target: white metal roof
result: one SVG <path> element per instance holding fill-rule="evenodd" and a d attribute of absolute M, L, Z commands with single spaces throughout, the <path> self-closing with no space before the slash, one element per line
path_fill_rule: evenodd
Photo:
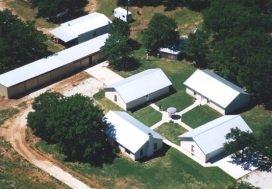
<path fill-rule="evenodd" d="M 0 84 L 6 87 L 10 87 L 30 79 L 46 73 L 53 70 L 75 61 L 100 51 L 100 48 L 104 45 L 107 38 L 109 34 L 105 34 L 100 36 L 80 44 L 64 50 L 46 58 L 41 59 L 26 65 L 10 71 L 0 75 Z"/>
<path fill-rule="evenodd" d="M 118 7 L 114 9 L 114 11 L 119 12 L 122 14 L 128 15 L 127 14 L 127 10 L 121 7 Z M 130 16 L 132 14 L 129 10 L 128 13 Z"/>
<path fill-rule="evenodd" d="M 183 134 L 180 136 L 181 140 L 184 138 L 192 138 L 197 144 L 204 153 L 204 154 L 208 154 L 223 147 L 223 146 L 226 141 L 226 140 L 225 136 L 230 132 L 232 128 L 238 128 L 242 131 L 246 131 L 253 132 L 250 128 L 240 115 L 226 115 L 205 124 L 193 130 Z"/>
<path fill-rule="evenodd" d="M 168 78 L 161 69 L 157 68 L 158 69 L 149 69 L 129 77 L 122 80 L 106 88 L 112 88 L 116 90 L 116 91 L 121 97 L 124 101 L 126 103 L 130 102 L 137 99 L 152 93 L 164 88 L 172 85 L 171 81 Z"/>
<path fill-rule="evenodd" d="M 226 80 L 213 72 L 209 70 L 201 70 L 197 69 L 183 84 L 190 88 L 211 100 L 223 108 L 226 108 L 239 94 L 244 93 L 242 94 L 247 94 L 243 89 Z"/>
<path fill-rule="evenodd" d="M 107 135 L 133 153 L 136 153 L 149 139 L 149 133 L 151 133 L 153 137 L 153 138 L 160 139 L 164 139 L 163 137 L 130 115 L 128 113 L 119 111 L 109 111 L 105 116 L 106 119 L 108 123 L 110 123 L 111 127 L 107 130 Z"/>
<path fill-rule="evenodd" d="M 180 50 L 176 50 L 169 48 L 160 48 L 159 51 L 162 52 L 174 55 L 176 55 L 180 54 Z"/>
<path fill-rule="evenodd" d="M 52 34 L 57 38 L 61 39 L 62 41 L 67 42 L 72 40 L 76 38 L 80 35 L 85 33 L 96 29 L 107 25 L 112 22 L 111 21 L 111 20 L 103 14 L 95 12 L 89 14 L 70 21 L 64 23 L 59 26 L 51 31 L 49 32 Z"/>

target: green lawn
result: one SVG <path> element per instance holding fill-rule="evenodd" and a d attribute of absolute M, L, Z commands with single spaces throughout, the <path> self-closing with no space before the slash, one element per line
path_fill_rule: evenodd
<path fill-rule="evenodd" d="M 188 112 L 183 115 L 182 118 L 183 122 L 189 125 L 190 127 L 195 128 L 204 124 L 217 118 L 221 116 L 220 114 L 206 105 L 202 106 L 199 106 Z"/>
<path fill-rule="evenodd" d="M 148 106 L 143 108 L 142 108 L 134 112 L 131 112 L 131 115 L 148 126 L 151 126 L 160 121 L 161 121 L 162 117 L 162 114 L 159 112 L 153 109 L 152 107 Z"/>
<path fill-rule="evenodd" d="M 250 110 L 243 113 L 242 116 L 248 124 L 253 131 L 254 132 L 259 132 L 260 129 L 264 126 L 268 125 L 272 126 L 272 111 L 266 110 L 265 110 L 263 106 L 256 106 Z"/>
<path fill-rule="evenodd" d="M 206 188 L 213 189 L 223 188 L 234 180 L 218 168 L 204 168 L 175 149 L 169 149 L 164 155 L 142 163 L 133 161 L 121 156 L 116 158 L 111 164 L 104 164 L 103 167 L 94 167 L 87 163 L 79 163 L 63 162 L 74 170 L 97 181 L 98 188 L 148 188 L 152 189 L 154 188 L 173 189 L 177 188 L 186 189 Z M 49 151 L 59 154 L 55 151 L 51 151 L 54 147 L 43 145 L 39 147 L 45 151 Z M 50 147 L 50 150 L 45 149 Z"/>
<path fill-rule="evenodd" d="M 233 180 L 218 168 L 204 168 L 176 150 L 171 149 L 162 157 L 160 157 L 146 163 L 133 162 L 124 158 L 118 158 L 111 164 L 104 165 L 103 168 L 96 168 L 86 164 L 78 164 L 74 163 L 68 164 L 74 169 L 89 176 L 95 176 L 100 184 L 101 183 L 103 187 L 108 188 L 149 188 L 151 189 L 156 188 L 173 189 L 177 188 L 186 189 L 206 188 L 213 189 L 223 188 Z"/>
<path fill-rule="evenodd" d="M 156 131 L 166 138 L 172 142 L 179 145 L 180 141 L 178 137 L 180 135 L 186 132 L 187 132 L 187 130 L 183 128 L 183 127 L 178 124 L 174 123 L 165 123 L 160 126 L 160 127 L 156 129 Z"/>
<path fill-rule="evenodd" d="M 6 109 L 0 110 L 0 125 L 2 125 L 5 121 L 6 120 L 10 118 L 19 112 L 19 110 L 14 108 L 8 108 L 10 109 Z"/>

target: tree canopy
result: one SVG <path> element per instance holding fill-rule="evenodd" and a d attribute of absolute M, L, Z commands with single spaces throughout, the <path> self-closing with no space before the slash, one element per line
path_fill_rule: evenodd
<path fill-rule="evenodd" d="M 143 43 L 146 49 L 151 50 L 149 51 L 156 52 L 160 47 L 164 47 L 173 44 L 179 37 L 179 35 L 177 30 L 177 26 L 176 22 L 172 19 L 164 15 L 159 13 L 155 13 L 152 18 L 149 24 L 147 29 L 143 32 Z"/>
<path fill-rule="evenodd" d="M 247 165 L 251 164 L 260 169 L 258 170 L 271 171 L 272 165 L 272 129 L 271 125 L 266 125 L 261 128 L 260 132 L 256 132 L 252 133 L 242 131 L 236 128 L 231 130 L 231 132 L 226 135 L 227 142 L 224 145 L 224 147 L 226 154 L 230 154 L 234 153 L 233 158 L 236 162 L 243 165 L 243 164 Z"/>
<path fill-rule="evenodd" d="M 272 91 L 272 59 L 268 57 L 272 54 L 272 38 L 270 34 L 272 30 L 272 24 L 271 0 L 267 1 L 233 0 L 235 1 L 213 0 L 204 12 L 204 21 L 203 25 L 196 33 L 189 36 L 189 41 L 187 45 L 186 52 L 187 56 L 195 61 L 197 66 L 210 68 L 215 70 L 224 77 L 239 85 L 244 87 L 248 92 L 252 94 L 256 102 L 263 103 L 268 107 L 272 107 L 272 99 L 269 91 Z"/>
<path fill-rule="evenodd" d="M 47 18 L 52 21 L 64 21 L 80 16 L 84 14 L 84 8 L 87 4 L 89 0 L 30 0 L 30 3 L 38 9 L 38 16 L 44 17 Z"/>
<path fill-rule="evenodd" d="M 129 23 L 123 21 L 119 19 L 114 19 L 110 25 L 110 29 L 109 32 L 111 35 L 120 34 L 124 36 L 129 36 L 130 31 L 130 27 Z"/>
<path fill-rule="evenodd" d="M 70 97 L 65 97 L 58 93 L 47 92 L 37 97 L 33 103 L 33 112 L 30 112 L 27 118 L 28 126 L 32 128 L 33 133 L 49 143 L 57 144 L 60 148 L 62 153 L 64 153 L 69 161 L 75 161 L 88 162 L 95 165 L 101 165 L 101 163 L 109 161 L 114 157 L 114 149 L 110 144 L 104 131 L 107 129 L 108 125 L 103 119 L 103 112 L 98 107 L 93 105 L 93 101 L 86 97 L 78 94 Z"/>
<path fill-rule="evenodd" d="M 49 51 L 47 49 L 47 45 L 44 43 L 47 41 L 47 37 L 41 32 L 36 30 L 33 22 L 25 22 L 21 21 L 18 17 L 14 15 L 8 10 L 3 10 L 5 11 L 0 11 L 0 73 L 2 73 L 24 65 L 41 58 L 49 55 Z"/>

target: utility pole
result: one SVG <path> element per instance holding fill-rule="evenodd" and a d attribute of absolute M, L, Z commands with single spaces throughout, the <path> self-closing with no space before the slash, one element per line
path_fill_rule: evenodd
<path fill-rule="evenodd" d="M 130 3 L 130 0 L 127 0 L 127 15 L 126 20 L 128 24 L 128 16 L 129 12 L 128 7 Z"/>

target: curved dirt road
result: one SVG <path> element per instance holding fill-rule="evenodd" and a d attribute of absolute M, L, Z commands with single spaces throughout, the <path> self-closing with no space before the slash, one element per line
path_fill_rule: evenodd
<path fill-rule="evenodd" d="M 5 139 L 10 142 L 10 143 L 15 150 L 27 160 L 34 165 L 47 173 L 61 182 L 74 189 L 90 189 L 90 187 L 59 167 L 45 158 L 45 157 L 41 155 L 31 148 L 26 144 L 25 136 L 26 130 L 26 122 L 27 124 L 26 118 L 31 109 L 32 108 L 26 108 L 28 109 L 24 110 L 13 119 L 9 120 L 4 124 L 4 128 L 6 128 L 1 133 L 3 134 Z"/>

